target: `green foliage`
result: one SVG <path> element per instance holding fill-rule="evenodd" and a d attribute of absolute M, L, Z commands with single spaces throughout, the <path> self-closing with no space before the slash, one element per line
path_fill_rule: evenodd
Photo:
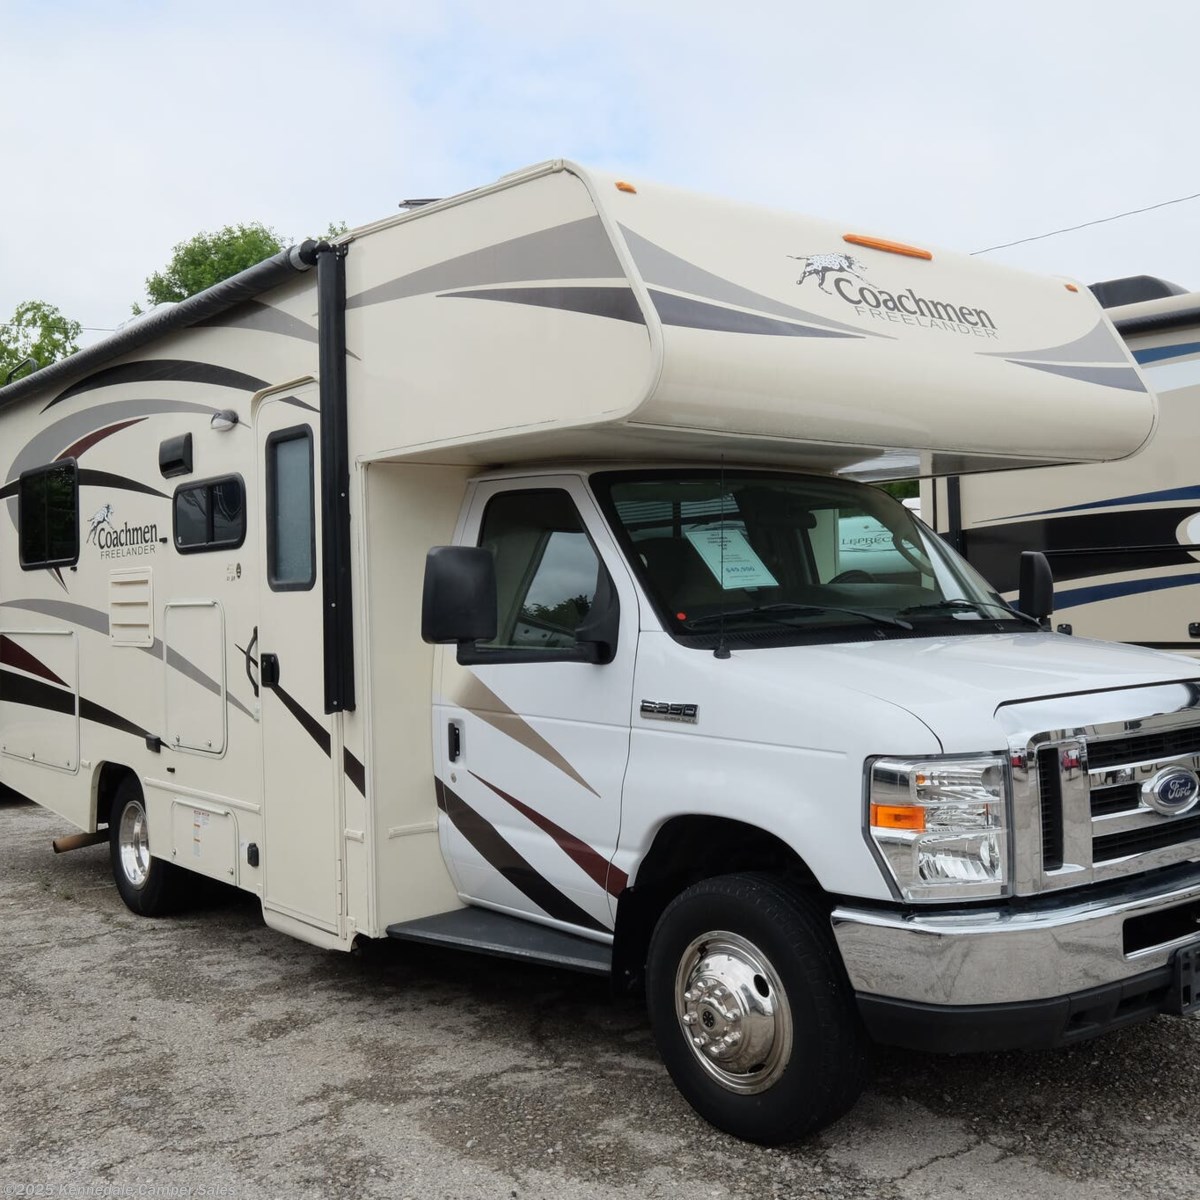
<path fill-rule="evenodd" d="M 179 302 L 258 263 L 283 249 L 285 244 L 273 229 L 256 222 L 246 225 L 229 225 L 215 233 L 203 232 L 175 246 L 171 259 L 164 271 L 153 274 L 146 279 L 146 295 L 151 306 L 166 302 Z M 135 314 L 143 311 L 136 303 L 133 308 Z"/>
<path fill-rule="evenodd" d="M 898 500 L 919 497 L 919 480 L 913 479 L 881 484 L 881 488 Z"/>
<path fill-rule="evenodd" d="M 202 232 L 174 247 L 171 260 L 164 271 L 152 274 L 146 281 L 147 298 L 150 305 L 184 300 L 256 264 L 292 244 L 270 227 L 254 222 L 227 226 L 215 233 Z M 335 238 L 349 232 L 349 226 L 344 222 L 330 222 L 322 238 Z M 131 307 L 135 315 L 145 311 L 136 303 Z"/>
<path fill-rule="evenodd" d="M 564 599 L 552 607 L 538 603 L 522 607 L 521 618 L 537 625 L 554 627 L 566 631 L 574 631 L 588 613 L 591 605 L 591 598 L 584 593 Z"/>
<path fill-rule="evenodd" d="M 10 372 L 27 359 L 34 359 L 39 369 L 76 352 L 81 328 L 79 323 L 64 316 L 56 306 L 40 301 L 27 301 L 18 305 L 9 321 L 0 326 L 0 387 Z"/>

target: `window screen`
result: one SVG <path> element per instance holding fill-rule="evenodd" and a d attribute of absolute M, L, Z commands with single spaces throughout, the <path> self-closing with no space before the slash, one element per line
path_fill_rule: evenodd
<path fill-rule="evenodd" d="M 74 459 L 25 472 L 20 478 L 18 488 L 19 534 L 19 555 L 21 566 L 27 569 L 75 564 L 79 557 L 79 517 L 78 474 Z"/>
<path fill-rule="evenodd" d="M 186 485 L 177 489 L 174 496 L 174 537 L 176 549 L 183 554 L 241 546 L 245 536 L 245 497 L 243 481 L 237 475 Z"/>
<path fill-rule="evenodd" d="M 315 532 L 312 433 L 306 426 L 271 435 L 267 445 L 267 482 L 268 581 L 273 590 L 307 590 L 315 583 Z"/>

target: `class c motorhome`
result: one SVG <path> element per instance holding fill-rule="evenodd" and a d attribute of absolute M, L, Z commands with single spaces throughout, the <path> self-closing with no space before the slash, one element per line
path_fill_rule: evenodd
<path fill-rule="evenodd" d="M 1154 438 L 1134 457 L 1113 462 L 925 481 L 922 510 L 967 559 L 1003 593 L 1015 597 L 1017 549 L 1044 552 L 1056 580 L 1054 620 L 1058 628 L 1084 636 L 1200 655 L 1200 489 L 1196 467 L 1200 439 L 1200 295 L 1153 277 L 1140 276 L 1092 285 L 1159 402 L 1159 424 Z"/>
<path fill-rule="evenodd" d="M 1044 632 L 1049 599 L 1033 558 L 1021 614 L 891 497 L 853 478 L 943 474 L 1130 455 L 1153 434 L 1157 408 L 1126 348 L 1087 289 L 802 218 L 611 177 L 556 160 L 322 243 L 306 243 L 0 391 L 5 463 L 0 559 L 0 779 L 109 845 L 116 885 L 132 910 L 152 916 L 185 902 L 197 874 L 254 893 L 270 927 L 333 950 L 376 938 L 428 941 L 595 972 L 644 989 L 657 1042 L 674 1080 L 699 1113 L 734 1135 L 777 1143 L 829 1123 L 857 1098 L 870 1039 L 936 1051 L 1065 1044 L 1164 1011 L 1190 1011 L 1200 892 L 1200 687 L 1191 661 Z"/>

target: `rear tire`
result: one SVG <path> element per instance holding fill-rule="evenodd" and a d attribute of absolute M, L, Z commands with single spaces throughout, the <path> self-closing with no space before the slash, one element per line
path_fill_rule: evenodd
<path fill-rule="evenodd" d="M 647 967 L 647 1000 L 656 1043 L 673 1081 L 694 1109 L 717 1128 L 738 1137 L 770 1146 L 790 1141 L 828 1125 L 852 1107 L 865 1085 L 868 1042 L 830 930 L 828 914 L 803 888 L 775 875 L 746 874 L 719 877 L 701 882 L 675 898 L 660 918 L 650 944 Z"/>
<path fill-rule="evenodd" d="M 117 888 L 126 906 L 139 915 L 150 917 L 163 915 L 177 908 L 182 891 L 183 873 L 178 867 L 151 856 L 145 802 L 136 778 L 127 775 L 117 787 L 112 803 L 109 820 L 111 865 Z"/>

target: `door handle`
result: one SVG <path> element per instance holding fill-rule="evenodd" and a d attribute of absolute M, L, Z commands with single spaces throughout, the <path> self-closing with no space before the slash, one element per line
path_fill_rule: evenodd
<path fill-rule="evenodd" d="M 450 762 L 456 762 L 459 758 L 461 754 L 461 729 L 457 722 L 451 721 L 448 725 L 448 758 Z"/>
<path fill-rule="evenodd" d="M 260 683 L 263 688 L 274 688 L 278 686 L 280 678 L 280 667 L 278 657 L 275 653 L 261 653 L 260 658 Z"/>

